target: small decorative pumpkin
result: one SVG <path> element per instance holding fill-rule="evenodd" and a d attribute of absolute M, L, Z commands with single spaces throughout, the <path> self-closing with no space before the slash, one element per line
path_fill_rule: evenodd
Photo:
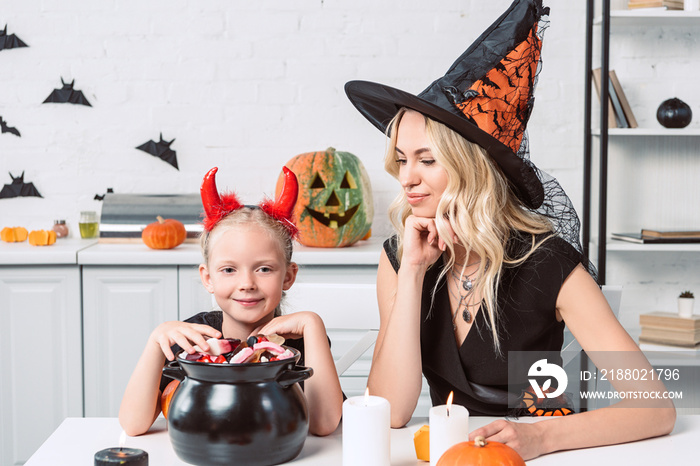
<path fill-rule="evenodd" d="M 52 230 L 32 230 L 28 235 L 29 244 L 36 246 L 46 246 L 54 244 L 56 240 L 56 232 Z"/>
<path fill-rule="evenodd" d="M 176 391 L 179 386 L 180 380 L 172 380 L 164 389 L 161 395 L 161 409 L 164 417 L 167 419 L 169 410 L 169 406 L 174 395 Z"/>
<path fill-rule="evenodd" d="M 686 103 L 677 98 L 672 98 L 661 103 L 657 111 L 657 119 L 661 125 L 667 128 L 683 128 L 689 125 L 692 119 L 692 110 Z"/>
<path fill-rule="evenodd" d="M 174 219 L 165 219 L 161 216 L 157 216 L 157 221 L 146 226 L 142 233 L 142 240 L 147 246 L 153 249 L 171 249 L 177 247 L 185 241 L 187 233 L 183 223 Z"/>
<path fill-rule="evenodd" d="M 7 242 L 24 242 L 28 236 L 28 232 L 26 228 L 22 227 L 4 227 L 0 232 L 0 240 Z"/>
<path fill-rule="evenodd" d="M 331 147 L 324 151 L 304 153 L 296 156 L 287 162 L 286 166 L 297 175 L 299 186 L 299 195 L 292 215 L 299 232 L 298 241 L 304 245 L 314 247 L 345 247 L 367 238 L 370 233 L 374 210 L 371 186 L 368 174 L 358 157 L 348 152 L 340 152 Z M 282 188 L 283 176 L 279 177 L 276 189 L 277 196 Z"/>
<path fill-rule="evenodd" d="M 414 447 L 416 452 L 416 456 L 418 460 L 426 461 L 426 462 L 430 461 L 429 435 L 430 435 L 429 429 L 429 425 L 422 425 L 414 434 Z"/>
<path fill-rule="evenodd" d="M 521 456 L 512 448 L 504 444 L 497 442 L 487 442 L 483 436 L 477 436 L 474 441 L 458 443 L 447 450 L 440 458 L 437 463 L 437 466 L 487 465 L 490 466 L 525 466 L 525 463 Z"/>

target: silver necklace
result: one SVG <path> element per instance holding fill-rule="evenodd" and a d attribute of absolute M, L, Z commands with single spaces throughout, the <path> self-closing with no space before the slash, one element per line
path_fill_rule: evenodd
<path fill-rule="evenodd" d="M 471 323 L 472 319 L 470 308 L 480 304 L 478 303 L 469 303 L 474 290 L 474 285 L 476 280 L 472 280 L 472 277 L 477 271 L 465 276 L 459 275 L 453 269 L 452 274 L 459 297 L 450 289 L 450 293 L 458 302 L 452 321 L 453 330 L 456 330 L 456 317 L 459 313 L 460 307 L 465 306 L 461 314 L 463 320 L 467 323 Z M 465 268 L 478 264 L 480 260 L 471 264 L 468 264 Z M 458 283 L 461 283 L 461 288 L 465 291 L 464 295 L 459 289 Z"/>

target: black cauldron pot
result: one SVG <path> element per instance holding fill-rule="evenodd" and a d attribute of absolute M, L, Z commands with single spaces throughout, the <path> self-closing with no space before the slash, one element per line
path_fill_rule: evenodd
<path fill-rule="evenodd" d="M 661 125 L 667 128 L 684 128 L 692 121 L 692 111 L 689 105 L 677 98 L 671 98 L 661 103 L 657 110 L 657 119 Z"/>
<path fill-rule="evenodd" d="M 295 365 L 301 355 L 295 348 L 288 348 L 295 353 L 295 358 L 261 363 L 231 364 L 200 363 L 179 358 L 167 364 L 163 369 L 164 376 L 182 380 L 171 401 L 168 416 L 168 428 L 170 440 L 178 457 L 188 463 L 199 465 L 274 465 L 292 460 L 300 453 L 308 433 L 308 410 L 305 398 L 298 383 L 309 378 L 313 373 L 313 369 Z"/>

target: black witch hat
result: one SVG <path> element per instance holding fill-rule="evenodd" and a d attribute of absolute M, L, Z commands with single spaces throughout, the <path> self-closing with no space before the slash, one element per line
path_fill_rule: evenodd
<path fill-rule="evenodd" d="M 543 6 L 542 0 L 514 0 L 510 6 L 452 65 L 445 74 L 417 95 L 378 83 L 363 81 L 349 81 L 344 88 L 352 104 L 376 127 L 385 133 L 389 123 L 402 107 L 410 108 L 446 125 L 470 141 L 484 148 L 497 163 L 508 180 L 512 190 L 525 207 L 549 218 L 555 232 L 582 253 L 580 242 L 580 222 L 570 200 L 555 178 L 540 170 L 530 161 L 526 127 L 534 105 L 534 91 L 541 65 L 541 50 L 543 33 L 548 25 L 549 8 Z M 581 260 L 595 277 L 595 269 L 581 253 Z"/>
<path fill-rule="evenodd" d="M 436 80 L 417 96 L 382 84 L 364 81 L 351 81 L 344 86 L 348 97 L 359 111 L 372 123 L 383 132 L 401 107 L 408 107 L 447 125 L 467 139 L 482 146 L 497 162 L 514 187 L 517 195 L 528 207 L 537 208 L 543 201 L 542 186 L 533 169 L 524 160 L 528 154 L 518 154 L 526 140 L 524 134 L 534 101 L 533 95 L 540 59 L 543 26 L 539 23 L 542 17 L 549 14 L 549 8 L 544 8 L 541 0 L 516 0 L 453 64 L 444 76 Z"/>

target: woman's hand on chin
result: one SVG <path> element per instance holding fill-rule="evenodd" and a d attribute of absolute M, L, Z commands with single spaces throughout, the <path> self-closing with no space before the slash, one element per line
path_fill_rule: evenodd
<path fill-rule="evenodd" d="M 419 217 L 412 215 L 406 219 L 405 224 L 403 243 L 402 265 L 417 266 L 426 268 L 435 262 L 446 248 L 445 242 L 439 237 L 434 218 Z"/>

